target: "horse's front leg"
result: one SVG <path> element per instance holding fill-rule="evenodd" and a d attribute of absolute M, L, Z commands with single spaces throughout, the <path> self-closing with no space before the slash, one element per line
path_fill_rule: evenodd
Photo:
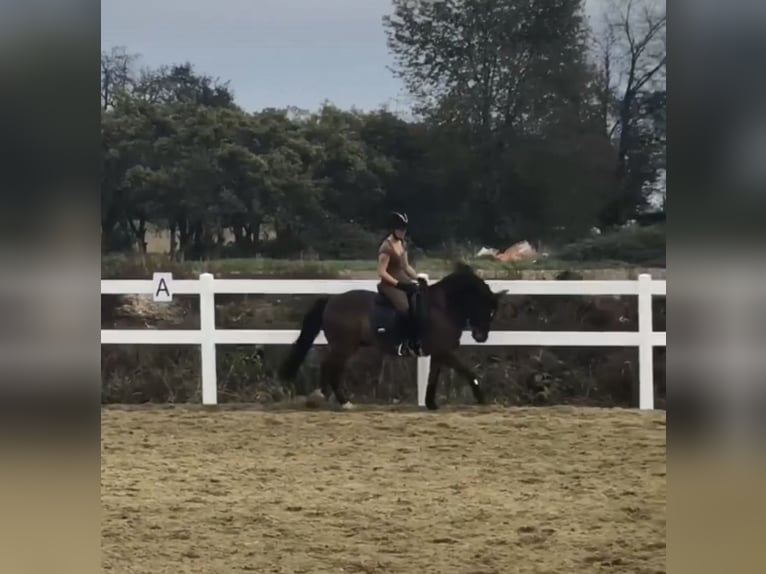
<path fill-rule="evenodd" d="M 441 363 L 437 358 L 432 356 L 431 361 L 427 386 L 425 399 L 426 407 L 430 410 L 435 410 L 439 408 L 436 402 L 436 393 L 438 386 L 438 382 L 441 369 Z"/>
<path fill-rule="evenodd" d="M 453 352 L 440 357 L 441 362 L 446 366 L 451 368 L 467 380 L 471 388 L 476 401 L 480 404 L 486 404 L 486 402 L 483 391 L 480 386 L 478 378 L 474 372 L 463 364 Z"/>

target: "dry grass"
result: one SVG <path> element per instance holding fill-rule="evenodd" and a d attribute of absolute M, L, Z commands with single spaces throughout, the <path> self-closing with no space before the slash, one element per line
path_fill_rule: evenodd
<path fill-rule="evenodd" d="M 262 257 L 219 259 L 200 261 L 175 262 L 164 256 L 150 254 L 145 256 L 103 255 L 101 261 L 102 278 L 148 278 L 155 271 L 172 272 L 175 277 L 196 278 L 201 272 L 209 272 L 220 278 L 330 278 L 373 279 L 377 278 L 375 258 L 360 260 L 276 259 Z M 511 280 L 517 279 L 534 280 L 551 280 L 563 270 L 571 270 L 581 274 L 584 280 L 636 279 L 640 273 L 649 273 L 656 279 L 665 279 L 666 269 L 606 261 L 577 262 L 573 261 L 544 260 L 537 263 L 527 262 L 501 263 L 483 258 L 467 257 L 466 261 L 471 265 L 486 279 Z M 444 259 L 423 257 L 416 262 L 416 270 L 430 275 L 432 279 L 442 278 L 453 269 L 454 258 Z"/>
<path fill-rule="evenodd" d="M 224 410 L 178 409 L 102 410 L 102 459 L 103 551 L 105 571 L 160 574 L 257 572 L 294 573 L 575 573 L 602 572 L 651 574 L 665 571 L 665 413 L 567 408 L 523 409 L 466 409 L 429 413 L 373 409 L 354 412 Z"/>

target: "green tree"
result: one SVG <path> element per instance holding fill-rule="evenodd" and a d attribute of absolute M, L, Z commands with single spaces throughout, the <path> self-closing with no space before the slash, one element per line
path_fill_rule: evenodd
<path fill-rule="evenodd" d="M 604 170 L 612 150 L 602 134 L 599 138 L 598 112 L 593 71 L 587 59 L 587 36 L 581 0 L 532 3 L 520 0 L 448 0 L 444 2 L 394 0 L 394 13 L 385 19 L 389 46 L 396 57 L 396 71 L 418 102 L 418 110 L 434 128 L 434 149 L 439 151 L 429 172 L 440 188 L 427 194 L 430 201 L 456 202 L 460 207 L 450 220 L 451 227 L 483 241 L 504 241 L 551 237 L 556 229 L 567 228 L 570 235 L 581 233 L 595 223 L 609 174 Z"/>
<path fill-rule="evenodd" d="M 563 0 L 555 2 L 528 2 L 520 0 L 447 0 L 443 2 L 394 0 L 394 13 L 384 19 L 390 48 L 395 56 L 397 73 L 418 101 L 418 111 L 441 121 L 469 124 L 485 131 L 499 126 L 533 132 L 543 128 L 546 122 L 554 117 L 556 108 L 562 104 L 579 102 L 583 94 L 582 83 L 587 80 L 587 65 L 585 57 L 586 30 L 583 23 L 582 0 Z"/>
<path fill-rule="evenodd" d="M 188 63 L 160 67 L 156 69 L 143 70 L 133 89 L 136 97 L 152 103 L 163 103 L 167 104 L 182 103 L 213 107 L 228 107 L 234 105 L 234 95 L 228 83 L 196 72 L 192 64 Z"/>
<path fill-rule="evenodd" d="M 143 248 L 144 237 L 139 230 L 145 227 L 146 214 L 144 192 L 146 187 L 141 176 L 142 168 L 150 161 L 153 136 L 151 117 L 147 114 L 148 110 L 139 110 L 127 94 L 122 94 L 114 101 L 120 103 L 112 111 L 103 111 L 101 124 L 103 159 L 101 194 L 102 234 L 102 248 L 107 251 L 118 250 L 126 250 L 138 244 L 139 248 Z"/>

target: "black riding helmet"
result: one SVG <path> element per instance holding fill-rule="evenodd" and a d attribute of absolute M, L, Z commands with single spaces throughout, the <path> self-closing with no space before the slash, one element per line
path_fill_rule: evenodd
<path fill-rule="evenodd" d="M 402 229 L 406 230 L 408 226 L 408 216 L 404 213 L 394 211 L 390 213 L 389 225 L 389 229 L 394 230 L 398 229 Z"/>

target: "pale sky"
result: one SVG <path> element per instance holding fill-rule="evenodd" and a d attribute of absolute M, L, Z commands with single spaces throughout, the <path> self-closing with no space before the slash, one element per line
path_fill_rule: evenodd
<path fill-rule="evenodd" d="M 141 55 L 141 64 L 152 66 L 190 61 L 199 72 L 230 81 L 238 103 L 247 110 L 254 111 L 267 107 L 294 106 L 314 110 L 326 99 L 342 108 L 355 107 L 368 110 L 387 103 L 393 111 L 403 111 L 409 106 L 401 84 L 387 68 L 394 62 L 388 51 L 381 18 L 392 10 L 390 0 L 101 0 L 101 49 L 121 46 Z M 585 0 L 588 13 L 594 13 L 602 0 Z"/>

